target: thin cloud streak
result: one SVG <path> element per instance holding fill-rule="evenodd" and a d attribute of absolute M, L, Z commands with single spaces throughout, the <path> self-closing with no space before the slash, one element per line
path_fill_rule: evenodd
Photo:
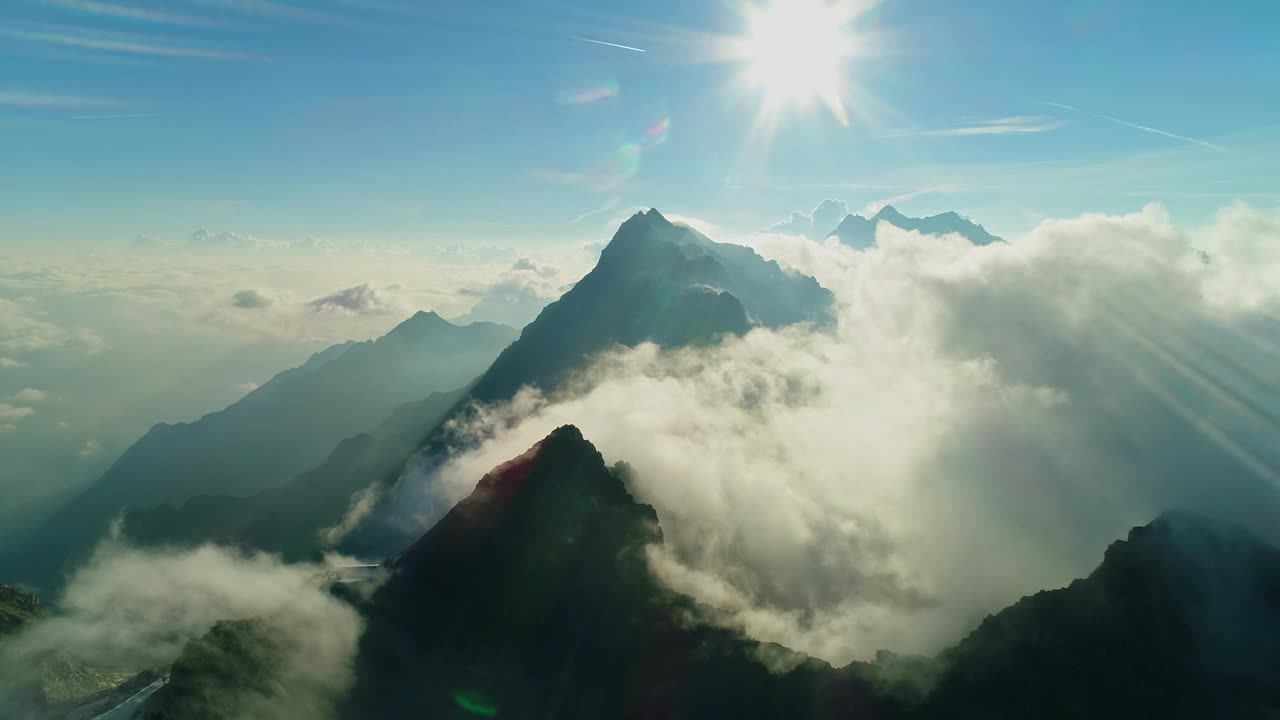
<path fill-rule="evenodd" d="M 403 24 L 362 19 L 338 13 L 309 9 L 271 0 L 189 0 L 207 8 L 261 18 L 272 18 L 285 21 L 331 26 L 345 29 L 376 32 L 402 32 L 406 30 Z"/>
<path fill-rule="evenodd" d="M 114 119 L 153 117 L 157 114 L 151 113 L 136 113 L 134 114 L 116 114 L 94 115 L 71 116 L 65 119 L 72 120 Z"/>
<path fill-rule="evenodd" d="M 260 56 L 173 45 L 156 45 L 143 42 L 40 31 L 0 30 L 0 35 L 34 42 L 104 51 L 147 56 L 199 59 L 232 60 L 253 60 L 264 59 Z"/>
<path fill-rule="evenodd" d="M 48 108 L 109 107 L 117 103 L 99 98 L 13 91 L 0 91 L 0 107 Z"/>
<path fill-rule="evenodd" d="M 985 120 L 958 127 L 893 133 L 888 137 L 948 137 L 990 135 L 1023 134 L 1045 132 L 1055 130 L 1064 126 L 1066 122 L 1058 119 L 1044 116 L 1014 116 L 1010 117 Z"/>
<path fill-rule="evenodd" d="M 862 213 L 868 217 L 878 212 L 886 206 L 904 203 L 922 196 L 937 193 L 953 192 L 959 188 L 953 185 L 936 185 L 898 194 L 884 199 L 873 201 L 865 206 Z"/>
<path fill-rule="evenodd" d="M 618 203 L 618 198 L 611 198 L 602 207 L 587 212 L 578 216 L 569 222 L 571 225 L 579 223 L 587 219 L 607 212 L 615 208 Z"/>
<path fill-rule="evenodd" d="M 50 4 L 67 9 L 93 14 L 151 23 L 201 27 L 226 27 L 224 24 L 198 17 L 162 11 L 140 8 L 95 0 L 47 0 Z"/>
<path fill-rule="evenodd" d="M 593 39 L 583 37 L 570 34 L 569 38 L 582 42 L 589 43 L 616 48 L 639 53 L 646 53 L 646 50 L 630 46 Z"/>
<path fill-rule="evenodd" d="M 1228 148 L 1202 140 L 1180 135 L 1163 130 L 1127 121 L 1110 116 L 1092 112 L 1064 104 L 1046 101 L 1041 101 L 1046 105 L 1104 120 L 1123 126 L 1162 136 L 1195 144 L 1221 152 L 1228 152 Z"/>

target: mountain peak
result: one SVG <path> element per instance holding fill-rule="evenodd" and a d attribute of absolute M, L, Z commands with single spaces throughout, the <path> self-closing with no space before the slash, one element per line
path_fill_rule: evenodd
<path fill-rule="evenodd" d="M 623 223 L 617 234 L 621 235 L 626 228 L 645 228 L 664 229 L 674 226 L 671 222 L 655 208 L 650 208 L 649 210 L 636 212 L 633 216 Z"/>
<path fill-rule="evenodd" d="M 876 213 L 873 219 L 891 220 L 905 217 L 893 206 L 890 204 L 886 204 Z"/>
<path fill-rule="evenodd" d="M 928 235 L 958 234 L 976 246 L 986 245 L 996 242 L 1002 242 L 1001 238 L 992 235 L 982 227 L 953 210 L 934 215 L 920 218 L 905 216 L 891 205 L 885 205 L 870 219 L 857 215 L 848 215 L 833 233 L 842 243 L 860 249 L 865 249 L 875 246 L 877 227 L 880 222 L 886 222 L 900 229 L 919 232 Z"/>
<path fill-rule="evenodd" d="M 433 311 L 418 311 L 414 315 L 402 322 L 390 331 L 384 337 L 395 337 L 405 339 L 420 339 L 445 329 L 457 327 Z"/>

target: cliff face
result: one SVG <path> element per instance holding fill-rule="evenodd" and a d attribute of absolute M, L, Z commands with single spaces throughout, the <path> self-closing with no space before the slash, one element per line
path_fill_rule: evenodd
<path fill-rule="evenodd" d="M 790 273 L 746 247 L 712 242 L 692 229 L 672 223 L 654 209 L 626 220 L 604 250 L 596 267 L 560 299 L 547 307 L 521 334 L 520 338 L 500 356 L 470 392 L 473 399 L 488 402 L 509 399 L 523 384 L 551 389 L 568 374 L 581 368 L 592 354 L 616 345 L 634 346 L 646 341 L 674 347 L 711 341 L 726 334 L 743 334 L 755 325 L 774 327 L 800 322 L 830 323 L 833 296 L 810 277 Z"/>
<path fill-rule="evenodd" d="M 17 588 L 6 585 L 0 584 L 0 636 L 11 634 L 16 632 L 24 626 L 41 615 L 42 609 L 39 599 L 34 595 Z"/>
<path fill-rule="evenodd" d="M 1266 545 L 1244 531 L 1190 515 L 1170 513 L 1111 545 L 1098 569 L 1065 588 L 1037 593 L 986 619 L 967 639 L 942 655 L 947 669 L 926 707 L 925 715 L 973 718 L 1271 717 L 1280 712 L 1280 550 Z"/>
<path fill-rule="evenodd" d="M 1192 515 L 1168 514 L 1111 546 L 1095 572 L 1065 588 L 1037 593 L 986 619 L 963 642 L 931 659 L 882 654 L 871 664 L 855 663 L 840 669 L 707 622 L 713 611 L 663 587 L 649 571 L 645 548 L 663 541 L 655 513 L 630 495 L 624 466 L 610 467 L 576 429 L 567 425 L 481 479 L 473 492 L 403 553 L 386 563 L 381 585 L 334 590 L 358 609 L 367 625 L 354 660 L 355 684 L 337 699 L 336 715 L 346 718 L 493 716 L 521 718 L 900 718 L 906 720 L 1052 718 L 1271 718 L 1280 713 L 1280 552 L 1241 530 Z M 156 699 L 154 718 L 223 718 L 239 697 L 259 697 L 265 680 L 287 704 L 301 697 L 279 674 L 278 644 L 269 627 L 250 623 L 220 628 L 191 646 L 174 668 L 175 688 Z"/>
<path fill-rule="evenodd" d="M 688 599 L 663 589 L 648 571 L 644 548 L 662 540 L 653 509 L 632 499 L 618 470 L 607 467 L 599 453 L 571 426 L 556 431 L 524 455 L 495 469 L 435 527 L 387 566 L 391 577 L 361 607 L 370 624 L 361 645 L 356 687 L 343 705 L 344 717 L 453 716 L 461 711 L 520 718 L 741 717 L 834 716 L 881 717 L 882 709 L 860 679 L 778 648 L 774 650 L 794 657 L 791 671 L 776 676 L 760 661 L 765 646 L 699 621 L 703 611 Z"/>

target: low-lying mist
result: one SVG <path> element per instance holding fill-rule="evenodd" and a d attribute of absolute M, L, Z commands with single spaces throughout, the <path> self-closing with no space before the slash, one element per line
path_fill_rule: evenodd
<path fill-rule="evenodd" d="M 279 637 L 283 655 L 274 686 L 279 692 L 217 699 L 239 717 L 266 718 L 323 717 L 352 680 L 352 664 L 362 624 L 353 609 L 332 597 L 319 577 L 331 568 L 323 564 L 287 565 L 266 554 L 247 555 L 212 546 L 177 551 L 136 549 L 110 537 L 97 548 L 91 560 L 71 577 L 48 617 L 33 623 L 0 645 L 0 697 L 19 685 L 37 680 L 45 658 L 58 653 L 95 667 L 129 671 L 168 666 L 179 656 L 188 641 L 203 635 L 218 621 L 263 618 Z"/>
<path fill-rule="evenodd" d="M 508 404 L 480 409 L 459 433 L 488 439 L 437 467 L 412 473 L 402 483 L 399 522 L 424 529 L 492 467 L 522 452 L 558 425 L 575 423 L 610 461 L 626 461 L 637 470 L 635 493 L 659 511 L 667 545 L 651 552 L 651 567 L 672 587 L 727 610 L 750 633 L 839 663 L 881 650 L 932 651 L 956 641 L 985 615 L 1039 589 L 1058 586 L 1093 569 L 1107 544 L 1168 508 L 1190 508 L 1242 522 L 1275 541 L 1277 500 L 1276 399 L 1280 353 L 1280 217 L 1239 205 L 1223 210 L 1208 229 L 1182 230 L 1156 205 L 1134 214 L 1047 221 L 1017 242 L 975 248 L 959 236 L 925 236 L 881 226 L 878 247 L 862 252 L 784 235 L 748 238 L 762 254 L 816 277 L 838 297 L 839 329 L 828 334 L 797 326 L 778 332 L 759 330 L 711 348 L 664 351 L 650 345 L 608 353 L 554 398 L 528 389 Z"/>

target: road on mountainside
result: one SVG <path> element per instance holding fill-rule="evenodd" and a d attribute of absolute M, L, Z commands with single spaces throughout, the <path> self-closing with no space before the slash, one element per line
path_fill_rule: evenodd
<path fill-rule="evenodd" d="M 97 716 L 94 720 L 133 720 L 147 699 L 165 684 L 169 679 L 167 674 L 144 688 L 114 708 L 101 715 Z"/>

